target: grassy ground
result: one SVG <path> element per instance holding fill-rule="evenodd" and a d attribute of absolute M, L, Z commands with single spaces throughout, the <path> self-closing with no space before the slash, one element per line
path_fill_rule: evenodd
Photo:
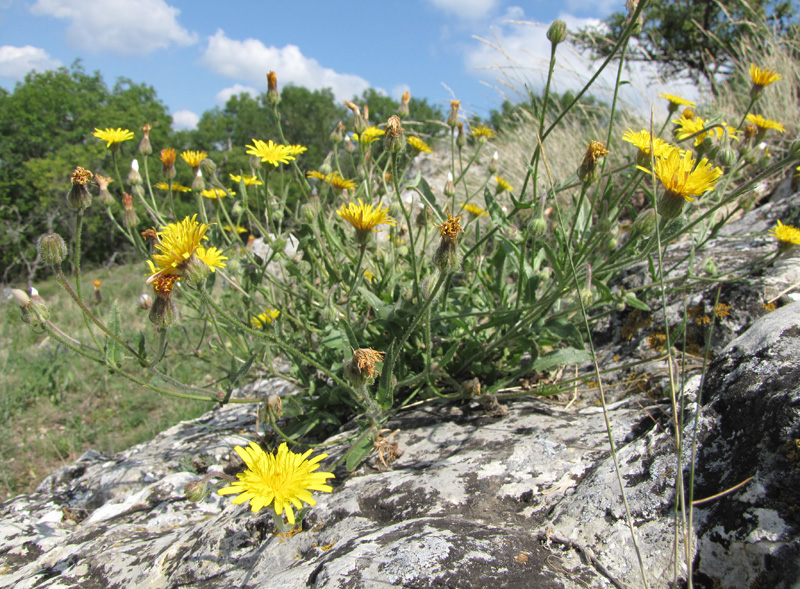
<path fill-rule="evenodd" d="M 115 452 L 146 440 L 178 421 L 198 416 L 209 408 L 209 404 L 164 396 L 112 375 L 97 365 L 64 348 L 45 336 L 37 334 L 21 321 L 19 308 L 12 300 L 0 305 L 0 459 L 0 497 L 5 498 L 30 491 L 55 468 L 74 460 L 89 448 L 107 452 Z M 120 306 L 124 331 L 135 334 L 141 330 L 152 338 L 152 327 L 147 318 L 147 312 L 138 307 L 137 298 L 146 290 L 141 266 L 128 266 L 109 271 L 101 269 L 87 273 L 82 281 L 84 297 L 90 299 L 93 279 L 101 279 L 102 303 L 92 305 L 101 317 L 107 315 L 115 298 Z M 51 311 L 51 320 L 68 335 L 83 342 L 92 342 L 77 307 L 52 278 L 35 284 Z M 189 382 L 202 382 L 208 378 L 196 364 L 173 359 L 173 366 Z"/>

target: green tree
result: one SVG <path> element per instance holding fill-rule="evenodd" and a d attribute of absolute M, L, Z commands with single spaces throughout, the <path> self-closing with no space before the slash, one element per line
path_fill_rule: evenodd
<path fill-rule="evenodd" d="M 718 92 L 718 76 L 730 73 L 732 62 L 738 44 L 767 27 L 774 29 L 780 35 L 797 34 L 797 14 L 790 0 L 654 0 L 650 0 L 643 10 L 641 31 L 632 38 L 636 41 L 629 44 L 627 54 L 628 60 L 655 62 L 663 76 L 687 78 L 696 82 L 706 81 L 714 94 Z M 617 12 L 606 18 L 604 28 L 584 28 L 574 37 L 579 44 L 591 49 L 596 57 L 607 57 L 627 25 L 628 13 Z"/>

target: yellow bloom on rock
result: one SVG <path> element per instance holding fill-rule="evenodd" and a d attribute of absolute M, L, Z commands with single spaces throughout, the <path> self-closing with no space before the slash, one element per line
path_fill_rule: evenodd
<path fill-rule="evenodd" d="M 416 150 L 420 152 L 432 153 L 432 149 L 422 140 L 417 137 L 413 136 L 408 136 L 407 139 L 408 144 L 412 146 Z"/>
<path fill-rule="evenodd" d="M 200 246 L 201 241 L 207 239 L 206 233 L 209 228 L 206 224 L 197 222 L 195 213 L 191 218 L 187 217 L 179 223 L 171 223 L 161 229 L 157 234 L 158 238 L 154 245 L 161 253 L 153 254 L 153 260 L 147 261 L 151 271 L 151 276 L 148 282 L 152 282 L 158 275 L 181 275 L 183 266 L 191 257 Z"/>
<path fill-rule="evenodd" d="M 381 205 L 364 204 L 359 198 L 358 205 L 352 202 L 341 206 L 337 213 L 341 218 L 347 221 L 356 229 L 357 239 L 361 244 L 365 244 L 371 230 L 380 231 L 374 227 L 381 224 L 396 225 L 396 221 L 388 215 L 388 208 Z"/>
<path fill-rule="evenodd" d="M 282 443 L 275 454 L 266 454 L 256 443 L 252 442 L 245 448 L 238 446 L 234 448 L 248 468 L 236 476 L 239 480 L 217 491 L 219 495 L 238 494 L 233 500 L 234 505 L 249 502 L 253 512 L 257 512 L 271 504 L 277 517 L 285 511 L 289 525 L 295 525 L 294 512 L 292 508 L 302 509 L 302 502 L 312 506 L 316 504 L 310 491 L 332 492 L 332 487 L 326 484 L 328 478 L 335 478 L 331 472 L 314 472 L 319 466 L 319 462 L 328 455 L 321 454 L 309 459 L 312 449 L 301 455 L 289 451 L 286 443 Z"/>
<path fill-rule="evenodd" d="M 225 256 L 222 253 L 217 247 L 206 248 L 201 245 L 196 249 L 195 253 L 196 257 L 206 264 L 212 272 L 216 272 L 216 268 L 223 268 L 227 265 L 223 261 L 229 259 Z"/>
<path fill-rule="evenodd" d="M 194 169 L 198 168 L 203 160 L 206 159 L 208 154 L 204 151 L 185 151 L 181 153 L 182 159 L 191 167 Z"/>
<path fill-rule="evenodd" d="M 243 181 L 246 186 L 255 185 L 259 186 L 264 183 L 255 176 L 249 175 L 236 175 L 231 173 L 229 176 L 232 181 L 237 182 L 241 182 Z"/>
<path fill-rule="evenodd" d="M 250 322 L 251 326 L 255 329 L 261 329 L 270 324 L 275 319 L 280 315 L 280 311 L 276 309 L 267 309 L 264 313 L 251 317 Z"/>
<path fill-rule="evenodd" d="M 659 213 L 668 218 L 673 218 L 680 215 L 684 201 L 692 201 L 695 197 L 713 189 L 723 172 L 720 168 L 716 168 L 704 157 L 697 165 L 691 152 L 680 152 L 676 149 L 667 157 L 655 161 L 655 174 L 662 183 L 666 191 L 665 197 L 659 200 Z M 651 172 L 645 168 L 639 167 L 642 171 Z"/>
<path fill-rule="evenodd" d="M 748 113 L 746 120 L 754 124 L 762 133 L 768 130 L 775 130 L 781 133 L 785 132 L 784 128 L 780 123 L 766 118 L 759 114 Z"/>
<path fill-rule="evenodd" d="M 115 129 L 107 128 L 103 130 L 95 128 L 93 135 L 103 141 L 107 141 L 107 148 L 116 148 L 121 142 L 133 139 L 134 133 L 130 130 L 119 128 Z"/>
<path fill-rule="evenodd" d="M 269 163 L 276 167 L 280 164 L 286 164 L 295 159 L 294 150 L 290 147 L 281 144 L 277 144 L 270 140 L 266 142 L 257 139 L 253 139 L 253 146 L 247 146 L 246 153 L 260 158 L 262 162 Z"/>
<path fill-rule="evenodd" d="M 785 252 L 792 249 L 796 245 L 800 245 L 800 229 L 790 225 L 783 225 L 779 219 L 776 226 L 769 231 L 775 236 L 778 241 L 778 246 L 780 251 Z"/>
<path fill-rule="evenodd" d="M 754 89 L 762 90 L 766 86 L 774 82 L 782 79 L 782 75 L 775 70 L 769 70 L 765 69 L 763 70 L 751 63 L 749 70 L 749 73 L 752 80 Z"/>

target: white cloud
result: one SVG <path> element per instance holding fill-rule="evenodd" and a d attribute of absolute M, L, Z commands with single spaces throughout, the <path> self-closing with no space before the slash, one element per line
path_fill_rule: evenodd
<path fill-rule="evenodd" d="M 456 16 L 464 20 L 476 20 L 488 16 L 499 5 L 499 0 L 428 0 L 428 2 L 440 10 L 448 14 Z"/>
<path fill-rule="evenodd" d="M 189 110 L 180 110 L 172 114 L 173 122 L 172 127 L 176 130 L 188 130 L 195 129 L 200 119 L 199 115 Z"/>
<path fill-rule="evenodd" d="M 218 92 L 215 97 L 215 101 L 219 104 L 226 104 L 231 97 L 244 93 L 254 97 L 258 96 L 258 90 L 255 88 L 236 83 L 231 87 L 226 88 Z"/>
<path fill-rule="evenodd" d="M 80 49 L 97 52 L 108 51 L 122 55 L 142 55 L 167 47 L 172 43 L 180 45 L 191 45 L 197 41 L 197 34 L 186 30 L 176 20 L 181 11 L 169 5 L 163 0 L 39 0 L 30 8 L 33 15 L 69 20 L 66 36 L 71 45 Z"/>
<path fill-rule="evenodd" d="M 47 52 L 43 49 L 35 47 L 29 45 L 21 47 L 7 45 L 5 46 L 0 46 L 0 77 L 10 78 L 14 80 L 22 80 L 28 72 L 32 70 L 43 71 L 50 69 L 54 69 L 60 66 L 62 62 L 51 58 Z"/>
<path fill-rule="evenodd" d="M 493 28 L 494 37 L 485 39 L 466 54 L 465 64 L 476 76 L 492 83 L 500 94 L 501 98 L 515 101 L 525 97 L 526 85 L 536 92 L 543 90 L 548 71 L 551 45 L 545 34 L 550 24 L 514 21 L 505 21 Z M 667 91 L 693 100 L 698 94 L 698 89 L 688 81 L 670 81 L 668 90 L 656 75 L 655 65 L 638 62 L 630 64 L 623 73 L 623 79 L 631 82 L 621 87 L 620 98 L 642 113 L 649 117 L 650 104 L 654 102 L 660 110 L 663 101 L 657 98 L 658 93 Z M 591 60 L 588 55 L 567 42 L 559 45 L 552 84 L 552 88 L 559 92 L 580 90 L 597 70 L 602 62 Z M 616 64 L 610 64 L 602 73 L 589 92 L 602 100 L 611 100 L 617 69 Z M 601 26 L 601 21 L 589 18 L 578 18 L 568 14 L 562 14 L 558 17 L 566 22 L 570 32 L 588 26 Z"/>
<path fill-rule="evenodd" d="M 290 83 L 313 90 L 331 88 L 337 100 L 352 99 L 354 95 L 358 95 L 371 86 L 366 80 L 356 75 L 338 73 L 332 69 L 321 66 L 315 59 L 305 57 L 296 45 L 287 45 L 283 48 L 267 47 L 259 40 L 250 38 L 242 41 L 229 39 L 220 28 L 209 40 L 207 49 L 201 60 L 204 65 L 217 74 L 255 84 L 260 88 L 266 88 L 266 73 L 272 70 L 277 73 L 279 84 L 284 85 Z"/>

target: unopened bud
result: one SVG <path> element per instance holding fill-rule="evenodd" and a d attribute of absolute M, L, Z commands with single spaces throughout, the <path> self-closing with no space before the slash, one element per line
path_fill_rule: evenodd
<path fill-rule="evenodd" d="M 391 153 L 399 153 L 404 149 L 406 141 L 405 140 L 404 130 L 401 124 L 400 116 L 392 115 L 389 119 L 387 123 L 384 135 L 384 146 L 386 150 Z"/>
<path fill-rule="evenodd" d="M 72 184 L 67 196 L 68 205 L 72 208 L 77 209 L 85 209 L 91 205 L 92 198 L 86 185 L 91 181 L 93 174 L 81 167 L 76 167 L 71 177 Z"/>
<path fill-rule="evenodd" d="M 148 310 L 151 308 L 153 301 L 151 296 L 147 294 L 143 294 L 139 296 L 137 303 L 140 308 L 144 310 Z"/>
<path fill-rule="evenodd" d="M 443 192 L 446 196 L 451 197 L 455 195 L 455 189 L 453 176 L 451 172 L 448 172 L 447 179 L 444 187 Z"/>
<path fill-rule="evenodd" d="M 495 174 L 499 167 L 499 155 L 497 151 L 495 151 L 490 162 L 488 166 L 488 170 L 490 174 Z"/>
<path fill-rule="evenodd" d="M 567 25 L 563 20 L 557 19 L 548 27 L 547 36 L 553 47 L 562 42 L 566 39 L 567 33 Z"/>
<path fill-rule="evenodd" d="M 345 127 L 343 123 L 339 121 L 334 130 L 330 136 L 330 140 L 335 144 L 342 142 L 344 138 L 345 132 Z"/>
<path fill-rule="evenodd" d="M 49 265 L 58 265 L 63 261 L 67 254 L 67 247 L 62 237 L 56 233 L 48 233 L 40 236 L 37 245 L 38 252 L 42 260 Z"/>
<path fill-rule="evenodd" d="M 704 261 L 702 266 L 705 273 L 712 277 L 718 275 L 718 270 L 717 266 L 713 257 L 707 257 Z"/>
<path fill-rule="evenodd" d="M 543 236 L 547 231 L 547 224 L 543 216 L 537 216 L 539 217 L 532 218 L 528 226 L 528 231 L 533 238 L 537 239 Z"/>
<path fill-rule="evenodd" d="M 144 135 L 139 145 L 139 152 L 143 155 L 148 155 L 152 154 L 152 148 L 151 143 L 149 137 L 149 133 L 152 127 L 149 123 L 146 123 L 143 128 Z"/>
<path fill-rule="evenodd" d="M 189 285 L 197 287 L 205 280 L 210 272 L 210 269 L 208 265 L 195 255 L 192 255 L 183 265 L 183 269 L 182 280 L 185 280 Z"/>
<path fill-rule="evenodd" d="M 451 110 L 448 116 L 447 121 L 447 125 L 453 129 L 457 127 L 459 119 L 460 100 L 451 100 Z"/>
<path fill-rule="evenodd" d="M 126 228 L 134 229 L 138 225 L 139 219 L 133 206 L 133 200 L 131 194 L 123 193 L 123 222 Z"/>
<path fill-rule="evenodd" d="M 205 182 L 203 176 L 202 171 L 198 169 L 192 184 L 192 190 L 196 192 L 201 192 L 206 189 Z"/>
<path fill-rule="evenodd" d="M 283 414 L 282 407 L 282 398 L 278 395 L 269 395 L 267 402 L 267 406 L 269 410 L 275 417 L 279 417 Z"/>
<path fill-rule="evenodd" d="M 634 222 L 634 227 L 638 232 L 647 237 L 652 236 L 656 231 L 656 224 L 658 219 L 655 209 L 649 208 L 639 213 Z"/>
<path fill-rule="evenodd" d="M 189 501 L 195 503 L 199 503 L 205 500 L 209 496 L 208 484 L 205 479 L 199 479 L 194 481 L 191 481 L 184 486 L 184 494 Z"/>
<path fill-rule="evenodd" d="M 200 168 L 206 177 L 212 178 L 217 169 L 217 166 L 214 161 L 210 158 L 207 157 L 202 160 L 200 164 Z"/>
<path fill-rule="evenodd" d="M 463 122 L 458 122 L 458 131 L 456 139 L 456 144 L 459 149 L 462 149 L 466 144 L 466 139 L 464 131 L 464 126 Z"/>
<path fill-rule="evenodd" d="M 349 135 L 346 135 L 344 139 L 344 146 L 345 150 L 349 153 L 353 153 L 355 150 L 355 146 Z"/>
<path fill-rule="evenodd" d="M 401 98 L 401 104 L 398 109 L 397 113 L 401 118 L 405 118 L 409 115 L 409 111 L 410 91 L 405 91 Z"/>
<path fill-rule="evenodd" d="M 113 204 L 114 200 L 108 189 L 108 185 L 114 180 L 112 178 L 103 176 L 96 173 L 95 178 L 99 187 L 98 201 L 104 206 L 109 206 Z"/>
<path fill-rule="evenodd" d="M 12 289 L 11 293 L 16 302 L 21 309 L 25 309 L 29 307 L 32 303 L 30 298 L 26 292 L 20 289 Z"/>
<path fill-rule="evenodd" d="M 278 88 L 276 72 L 270 71 L 267 75 L 268 86 L 267 97 L 267 101 L 270 105 L 274 107 L 280 102 L 281 98 Z"/>
<path fill-rule="evenodd" d="M 728 167 L 732 166 L 736 163 L 737 157 L 737 152 L 729 145 L 720 147 L 717 153 L 716 158 L 717 163 L 721 166 Z"/>
<path fill-rule="evenodd" d="M 129 184 L 133 185 L 142 184 L 143 180 L 139 171 L 139 164 L 137 159 L 133 159 L 131 162 L 131 168 L 127 179 Z"/>

